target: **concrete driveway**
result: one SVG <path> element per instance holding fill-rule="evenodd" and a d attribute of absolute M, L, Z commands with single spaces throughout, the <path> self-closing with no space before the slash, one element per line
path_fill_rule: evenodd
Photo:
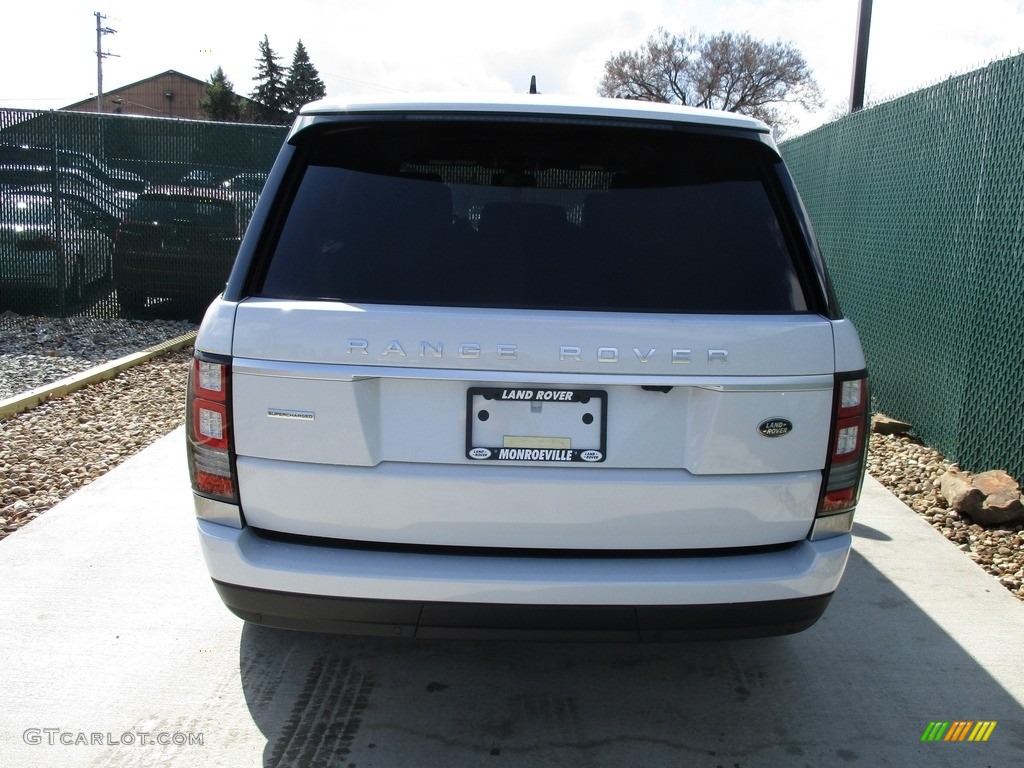
<path fill-rule="evenodd" d="M 0 543 L 0 766 L 244 766 L 313 765 L 457 768 L 461 766 L 701 766 L 731 768 L 810 766 L 1019 766 L 1024 756 L 1024 606 L 873 480 L 868 481 L 856 526 L 855 550 L 842 585 L 821 622 L 803 634 L 766 640 L 664 645 L 529 644 L 387 640 L 292 633 L 244 625 L 219 604 L 199 553 L 185 468 L 182 430 L 177 430 Z M 933 721 L 997 721 L 986 742 L 921 741 Z"/>

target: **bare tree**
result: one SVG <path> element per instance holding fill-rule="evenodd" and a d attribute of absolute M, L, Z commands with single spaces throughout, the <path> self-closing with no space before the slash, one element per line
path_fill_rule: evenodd
<path fill-rule="evenodd" d="M 823 106 L 820 90 L 803 55 L 792 44 L 783 42 L 767 43 L 748 34 L 722 33 L 711 36 L 693 32 L 687 35 L 675 35 L 660 27 L 638 50 L 619 52 L 607 61 L 598 92 L 604 96 L 671 103 L 742 113 L 776 124 L 786 124 L 780 108 L 793 103 L 810 110 Z"/>

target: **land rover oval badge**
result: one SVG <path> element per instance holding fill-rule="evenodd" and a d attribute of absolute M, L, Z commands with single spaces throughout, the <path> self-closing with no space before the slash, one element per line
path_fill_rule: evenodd
<path fill-rule="evenodd" d="M 793 430 L 793 425 L 789 420 L 781 418 L 772 418 L 764 421 L 758 426 L 758 430 L 762 435 L 772 438 L 781 437 L 789 434 Z"/>

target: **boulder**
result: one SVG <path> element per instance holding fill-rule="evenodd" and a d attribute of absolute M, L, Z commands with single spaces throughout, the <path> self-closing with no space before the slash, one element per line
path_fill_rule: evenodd
<path fill-rule="evenodd" d="M 972 519 L 982 525 L 999 525 L 1024 520 L 1024 503 L 1022 505 L 1021 490 L 1016 480 L 1002 470 L 997 470 L 974 475 L 971 485 L 985 493 L 985 499 L 981 507 L 977 512 L 971 513 Z"/>
<path fill-rule="evenodd" d="M 954 511 L 968 515 L 973 522 L 982 525 L 1001 525 L 1024 520 L 1024 501 L 1018 482 L 1005 471 L 995 470 L 974 475 L 959 472 L 956 468 L 952 468 L 940 477 L 940 492 Z"/>
<path fill-rule="evenodd" d="M 950 508 L 960 513 L 965 513 L 973 516 L 976 511 L 980 510 L 985 499 L 985 494 L 979 489 L 972 485 L 970 475 L 966 473 L 961 473 L 955 467 L 950 469 L 941 476 L 939 481 L 940 493 L 946 499 Z"/>
<path fill-rule="evenodd" d="M 882 414 L 876 414 L 872 419 L 872 430 L 876 433 L 884 435 L 900 435 L 909 433 L 912 428 L 911 424 L 897 420 Z"/>
<path fill-rule="evenodd" d="M 1019 497 L 1021 492 L 1020 486 L 1015 479 L 1003 470 L 994 470 L 976 474 L 971 477 L 970 481 L 972 485 L 980 490 L 987 496 L 998 495 L 1008 493 Z"/>

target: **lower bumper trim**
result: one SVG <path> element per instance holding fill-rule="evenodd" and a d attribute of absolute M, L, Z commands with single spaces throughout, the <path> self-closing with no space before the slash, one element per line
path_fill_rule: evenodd
<path fill-rule="evenodd" d="M 214 580 L 215 587 L 226 606 L 244 621 L 270 627 L 342 634 L 441 639 L 655 641 L 738 639 L 792 634 L 812 626 L 825 610 L 833 594 L 772 601 L 703 605 L 659 606 L 530 605 L 373 600 L 288 593 L 227 584 Z"/>

